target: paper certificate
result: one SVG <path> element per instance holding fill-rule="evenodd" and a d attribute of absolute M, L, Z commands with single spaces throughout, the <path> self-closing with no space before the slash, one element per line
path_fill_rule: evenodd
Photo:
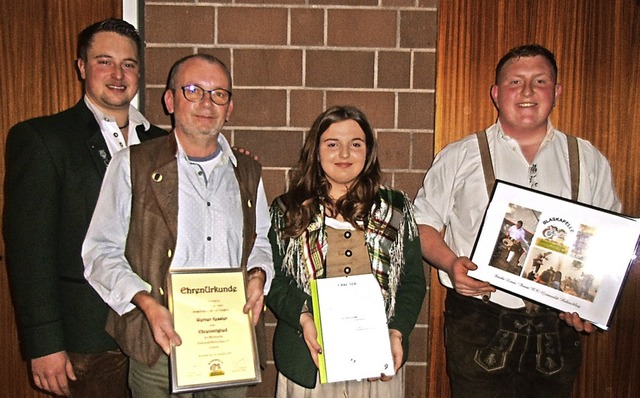
<path fill-rule="evenodd" d="M 172 393 L 202 390 L 234 386 L 256 384 L 261 381 L 254 329 L 250 315 L 242 312 L 246 299 L 244 275 L 241 269 L 180 269 L 171 271 L 169 283 L 169 307 L 173 317 L 174 327 L 182 340 L 182 345 L 172 348 L 170 361 L 171 369 Z"/>
<path fill-rule="evenodd" d="M 372 274 L 320 279 L 311 281 L 314 315 L 314 319 L 318 333 L 318 340 L 323 352 L 319 356 L 320 383 L 328 383 L 347 380 L 359 380 L 372 377 L 378 377 L 382 374 L 390 376 L 395 374 L 391 351 L 384 303 L 379 284 Z"/>
<path fill-rule="evenodd" d="M 626 216 L 503 182 L 497 181 L 470 259 L 478 265 L 478 269 L 469 273 L 471 277 L 486 281 L 502 289 L 564 312 L 576 312 L 583 318 L 603 329 L 608 329 L 614 307 L 629 269 L 636 256 L 640 231 L 640 221 Z"/>

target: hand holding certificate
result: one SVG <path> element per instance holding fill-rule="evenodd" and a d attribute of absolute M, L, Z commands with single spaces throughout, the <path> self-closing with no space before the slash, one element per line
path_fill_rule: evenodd
<path fill-rule="evenodd" d="M 172 271 L 170 281 L 170 309 L 173 315 L 175 331 L 182 337 L 182 345 L 172 347 L 171 360 L 172 392 L 184 392 L 258 383 L 261 379 L 254 330 L 250 315 L 243 313 L 246 298 L 244 277 L 241 269 L 211 270 L 182 270 Z"/>
<path fill-rule="evenodd" d="M 389 340 L 389 335 L 383 299 L 378 282 L 372 274 L 320 279 L 311 282 L 315 323 L 322 352 L 319 356 L 321 384 L 347 380 L 357 380 L 378 377 L 382 374 L 389 376 L 395 375 Z"/>

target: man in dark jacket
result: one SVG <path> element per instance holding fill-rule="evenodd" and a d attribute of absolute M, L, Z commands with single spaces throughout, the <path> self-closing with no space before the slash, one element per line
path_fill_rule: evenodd
<path fill-rule="evenodd" d="M 56 395 L 104 397 L 125 397 L 130 395 L 127 385 L 127 360 L 114 341 L 104 330 L 108 308 L 83 277 L 81 248 L 99 193 L 106 167 L 112 156 L 120 149 L 167 133 L 151 124 L 130 103 L 137 92 L 140 69 L 139 60 L 141 40 L 134 27 L 125 21 L 110 19 L 93 24 L 79 34 L 77 67 L 84 84 L 84 96 L 76 105 L 55 115 L 32 119 L 19 123 L 10 130 L 6 150 L 4 226 L 8 271 L 23 354 L 30 362 L 34 385 Z"/>

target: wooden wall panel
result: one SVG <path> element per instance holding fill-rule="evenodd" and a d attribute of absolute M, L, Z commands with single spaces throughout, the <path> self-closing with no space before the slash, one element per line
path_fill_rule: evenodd
<path fill-rule="evenodd" d="M 105 18 L 121 16 L 121 0 L 57 0 L 53 1 L 31 0 L 2 0 L 0 28 L 0 39 L 2 55 L 0 66 L 0 129 L 1 133 L 0 154 L 4 159 L 4 147 L 7 133 L 10 127 L 20 121 L 33 117 L 54 113 L 71 106 L 81 97 L 81 85 L 75 72 L 76 35 L 85 27 L 94 22 Z M 25 362 L 20 357 L 17 334 L 4 261 L 4 245 L 0 243 L 0 258 L 2 262 L 0 269 L 0 353 L 4 366 L 0 367 L 1 395 L 9 397 L 44 397 L 45 395 L 31 388 Z M 4 180 L 4 160 L 0 164 L 0 178 Z M 3 189 L 0 185 L 0 207 L 3 202 Z"/>
<path fill-rule="evenodd" d="M 495 65 L 500 57 L 512 47 L 533 41 L 549 47 L 556 55 L 560 71 L 559 80 L 564 90 L 552 117 L 553 123 L 562 130 L 589 140 L 610 159 L 616 185 L 626 214 L 640 216 L 640 158 L 636 155 L 640 147 L 640 111 L 637 106 L 640 94 L 640 0 L 444 0 L 439 3 L 439 38 L 437 48 L 438 65 L 437 69 L 435 151 L 439 151 L 446 144 L 493 123 L 497 115 L 490 100 L 489 89 L 493 82 Z M 575 398 L 630 397 L 640 396 L 640 382 L 635 375 L 640 368 L 640 340 L 636 337 L 640 324 L 640 271 L 635 264 L 625 286 L 611 330 L 584 338 L 584 364 L 574 390 Z M 442 330 L 443 290 L 434 277 L 431 289 L 430 397 L 449 396 L 448 381 L 445 368 Z"/>

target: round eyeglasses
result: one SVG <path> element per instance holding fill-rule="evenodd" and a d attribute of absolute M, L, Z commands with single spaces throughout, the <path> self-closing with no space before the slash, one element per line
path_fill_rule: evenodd
<path fill-rule="evenodd" d="M 230 101 L 232 94 L 230 91 L 220 88 L 215 89 L 211 90 L 206 90 L 199 86 L 194 84 L 181 87 L 184 96 L 188 101 L 196 103 L 200 102 L 204 99 L 205 93 L 209 93 L 210 98 L 213 103 L 220 106 L 228 104 Z"/>

